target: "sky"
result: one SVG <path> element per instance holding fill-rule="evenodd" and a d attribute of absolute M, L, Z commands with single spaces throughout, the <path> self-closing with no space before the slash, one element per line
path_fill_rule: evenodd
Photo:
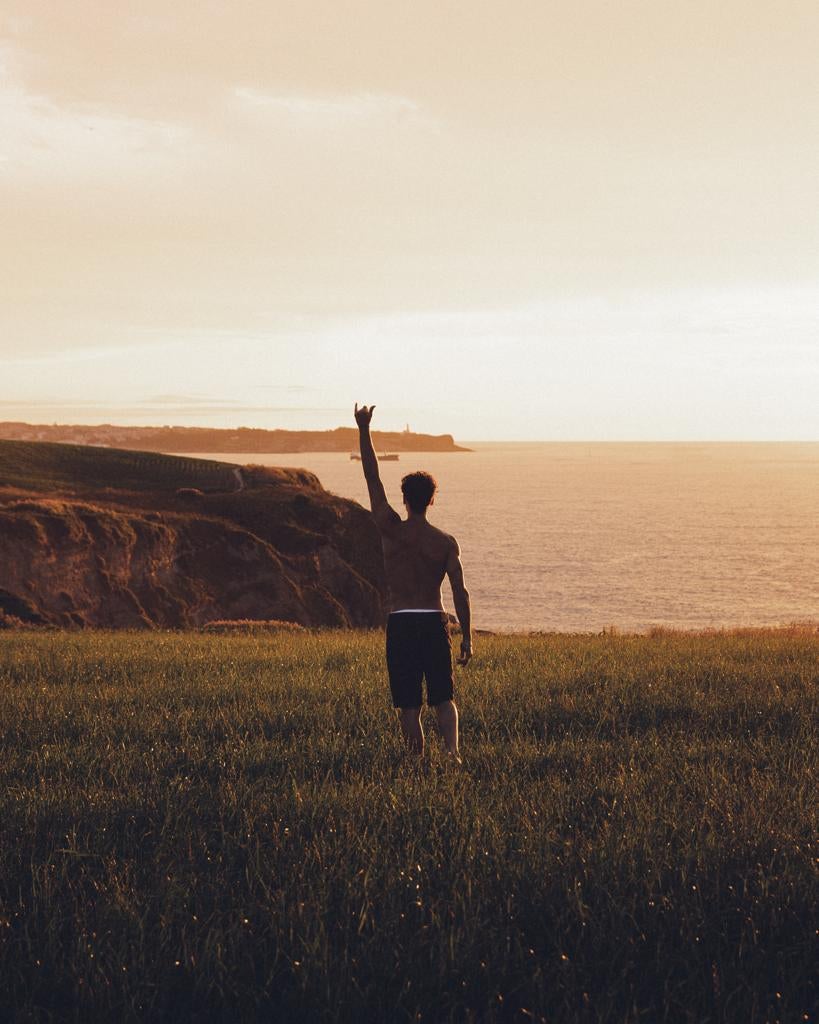
<path fill-rule="evenodd" d="M 460 440 L 819 440 L 819 4 L 784 0 L 617 0 L 503 0 L 325 0 L 143 0 L 137 5 L 98 0 L 0 0 L 0 420 L 324 429 L 352 423 L 352 403 L 377 404 L 374 427 L 452 434 Z"/>

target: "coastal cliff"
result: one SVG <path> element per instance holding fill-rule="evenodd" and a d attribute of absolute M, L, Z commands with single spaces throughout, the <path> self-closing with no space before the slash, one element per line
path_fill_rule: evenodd
<path fill-rule="evenodd" d="M 354 502 L 329 494 L 311 472 L 234 466 L 204 460 L 75 446 L 0 441 L 0 616 L 8 623 L 75 626 L 186 628 L 226 619 L 283 620 L 307 626 L 377 626 L 383 622 L 383 573 L 378 536 L 370 515 Z"/>

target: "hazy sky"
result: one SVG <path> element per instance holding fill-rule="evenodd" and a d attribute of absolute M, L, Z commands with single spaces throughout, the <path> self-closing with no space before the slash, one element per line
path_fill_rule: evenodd
<path fill-rule="evenodd" d="M 376 402 L 378 426 L 453 433 L 460 439 L 819 439 L 819 5 L 813 0 L 473 1 L 143 0 L 139 2 L 0 0 L 0 420 L 324 427 L 350 423 L 352 402 Z"/>

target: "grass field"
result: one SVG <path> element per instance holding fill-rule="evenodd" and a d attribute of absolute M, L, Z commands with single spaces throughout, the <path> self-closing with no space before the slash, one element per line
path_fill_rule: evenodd
<path fill-rule="evenodd" d="M 459 681 L 464 767 L 447 767 L 432 736 L 422 771 L 403 758 L 387 696 L 380 633 L 297 633 L 237 636 L 195 634 L 8 631 L 0 635 L 0 1019 L 27 1021 L 305 1021 L 792 1022 L 816 1020 L 817 793 L 819 636 L 809 632 L 714 635 L 487 637 Z"/>

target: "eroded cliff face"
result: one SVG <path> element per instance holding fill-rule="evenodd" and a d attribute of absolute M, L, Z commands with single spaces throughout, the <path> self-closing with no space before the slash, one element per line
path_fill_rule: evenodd
<path fill-rule="evenodd" d="M 146 495 L 111 495 L 112 502 L 62 497 L 0 495 L 0 614 L 34 624 L 116 627 L 197 627 L 215 619 L 279 619 L 307 625 L 373 627 L 383 623 L 383 581 L 378 536 L 369 514 L 354 503 L 329 495 L 310 474 L 270 475 L 239 493 Z M 152 507 L 131 508 L 135 502 Z"/>

